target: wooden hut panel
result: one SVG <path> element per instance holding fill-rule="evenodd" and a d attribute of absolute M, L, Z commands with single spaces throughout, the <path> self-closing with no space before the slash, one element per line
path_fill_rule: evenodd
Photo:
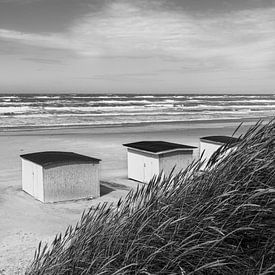
<path fill-rule="evenodd" d="M 147 183 L 151 180 L 154 175 L 158 175 L 162 170 L 166 176 L 170 173 L 174 166 L 177 166 L 177 171 L 187 167 L 187 166 L 193 159 L 193 152 L 197 147 L 186 145 L 173 143 L 161 141 L 140 141 L 142 142 L 137 142 L 125 144 L 123 146 L 127 147 L 128 155 L 128 178 L 136 180 L 142 182 Z"/>
<path fill-rule="evenodd" d="M 205 162 L 201 169 L 203 169 L 206 167 L 207 163 L 211 157 L 219 148 L 225 144 L 228 144 L 229 147 L 234 148 L 234 147 L 239 141 L 239 139 L 234 137 L 228 136 L 206 136 L 208 137 L 204 137 L 200 138 L 200 155 L 204 154 L 203 155 L 202 158 Z M 231 149 L 226 152 L 229 153 Z"/>
<path fill-rule="evenodd" d="M 44 175 L 45 197 L 45 202 L 49 202 L 71 200 L 92 197 L 97 197 L 100 195 L 99 180 L 99 175 L 98 164 L 92 163 L 84 163 L 82 164 L 74 164 L 52 167 L 48 169 L 44 169 Z"/>
<path fill-rule="evenodd" d="M 145 152 L 138 152 L 138 153 L 134 150 L 128 150 L 128 178 L 136 180 L 142 182 L 148 183 L 154 175 L 159 173 L 159 168 L 158 157 L 156 156 L 152 156 L 152 154 L 149 154 Z"/>
<path fill-rule="evenodd" d="M 43 180 L 43 168 L 40 166 L 30 161 L 23 159 L 22 162 L 22 189 L 26 192 L 33 196 L 37 199 L 41 201 L 45 200 L 44 199 Z"/>
<path fill-rule="evenodd" d="M 203 153 L 202 159 L 205 161 L 202 167 L 202 169 L 205 168 L 206 165 L 210 158 L 222 145 L 218 144 L 214 144 L 206 142 L 201 141 L 200 144 L 200 151 L 202 155 Z"/>
<path fill-rule="evenodd" d="M 161 156 L 160 157 L 160 171 L 164 171 L 162 172 L 166 175 L 169 175 L 173 168 L 175 167 L 174 174 L 178 173 L 181 170 L 186 168 L 193 160 L 194 159 L 192 151 L 188 151 L 184 152 L 175 152 L 172 154 L 164 154 Z"/>

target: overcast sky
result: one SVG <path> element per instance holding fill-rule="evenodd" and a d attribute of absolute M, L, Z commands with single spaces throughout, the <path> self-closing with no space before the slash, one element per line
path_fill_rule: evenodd
<path fill-rule="evenodd" d="M 0 0 L 0 92 L 158 92 L 176 92 L 189 93 L 196 92 L 235 93 L 264 93 L 275 92 L 275 0 Z"/>

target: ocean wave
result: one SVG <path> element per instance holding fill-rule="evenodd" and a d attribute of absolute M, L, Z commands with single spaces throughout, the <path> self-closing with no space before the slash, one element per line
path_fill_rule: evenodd
<path fill-rule="evenodd" d="M 4 98 L 9 99 L 17 98 L 20 96 L 6 96 L 0 95 L 0 100 L 2 98 L 6 99 Z"/>
<path fill-rule="evenodd" d="M 145 124 L 152 123 L 150 124 L 161 123 L 175 123 L 195 121 L 212 121 L 210 120 L 218 121 L 229 120 L 242 119 L 251 118 L 251 116 L 247 116 L 243 115 L 245 116 L 239 117 L 230 116 L 220 117 L 221 116 L 215 117 L 202 116 L 200 117 L 190 117 L 183 119 L 161 119 L 157 120 L 153 119 L 131 120 L 111 121 L 103 121 L 83 122 L 79 122 L 71 123 L 73 122 L 64 123 L 60 123 L 52 122 L 54 123 L 35 124 L 25 123 L 24 125 L 20 124 L 16 125 L 16 124 L 10 124 L 3 125 L 5 124 L 0 124 L 0 128 L 3 129 L 21 128 L 24 127 L 49 128 L 53 127 L 57 128 L 70 127 L 96 126 L 106 126 L 125 125 L 130 124 L 134 125 Z M 254 118 L 257 118 L 256 114 Z"/>
<path fill-rule="evenodd" d="M 256 99 L 244 98 L 221 99 L 213 100 L 218 98 L 216 97 L 211 98 L 209 97 L 204 98 L 198 97 L 187 98 L 174 97 L 139 97 L 141 98 L 135 97 L 130 98 L 128 97 L 119 98 L 121 97 L 114 98 L 112 97 L 87 97 L 81 98 L 83 101 L 76 97 L 50 97 L 46 96 L 34 97 L 23 97 L 21 98 L 17 97 L 11 98 L 1 97 L 0 95 L 0 104 L 19 104 L 26 104 L 24 105 L 33 104 L 41 105 L 48 104 L 66 104 L 70 105 L 79 104 L 114 104 L 112 105 L 121 104 L 125 105 L 130 104 L 148 104 L 152 103 L 156 104 L 169 103 L 180 103 L 184 104 L 195 103 L 201 103 L 203 102 L 209 104 L 231 104 L 238 103 L 236 104 L 247 103 L 265 103 L 269 104 L 275 102 L 275 99 L 271 98 L 260 98 Z M 15 101 L 11 99 L 16 99 Z"/>
<path fill-rule="evenodd" d="M 66 107 L 62 106 L 46 106 L 42 108 L 40 107 L 28 106 L 4 107 L 0 106 L 0 114 L 12 115 L 21 114 L 41 114 L 45 113 L 50 114 L 60 114 L 64 113 L 71 114 L 81 114 L 98 113 L 100 114 L 117 112 L 126 114 L 139 112 L 142 113 L 160 111 L 164 112 L 165 111 L 168 113 L 172 111 L 176 113 L 180 113 L 186 111 L 206 112 L 221 111 L 231 111 L 238 112 L 242 110 L 251 110 L 249 111 L 258 110 L 275 111 L 275 105 L 239 105 L 217 106 L 213 106 L 201 104 L 194 106 L 175 106 L 172 104 L 162 104 L 160 105 L 152 104 L 145 106 L 128 106 L 130 105 L 122 106 L 81 106 L 83 107 L 75 106 L 70 106 Z"/>
<path fill-rule="evenodd" d="M 30 111 L 30 108 L 28 107 L 23 106 L 13 107 L 9 106 L 11 107 L 0 107 L 0 114 L 3 113 L 22 113 Z"/>
<path fill-rule="evenodd" d="M 204 111 L 206 109 L 219 109 L 221 110 L 225 108 L 237 109 L 241 109 L 260 108 L 266 109 L 275 110 L 275 105 L 231 105 L 221 106 L 211 105 L 199 104 L 201 105 L 193 106 L 178 106 L 175 108 L 188 109 L 200 109 Z"/>
<path fill-rule="evenodd" d="M 55 96 L 51 95 L 46 95 L 44 96 L 33 96 L 33 98 L 38 99 L 50 99 L 48 98 L 53 99 L 58 99 L 62 96 L 58 96 L 54 95 Z"/>
<path fill-rule="evenodd" d="M 245 115 L 251 115 L 260 116 L 258 115 L 267 116 L 272 115 L 271 113 L 264 110 L 240 110 L 239 112 L 227 110 L 219 111 L 209 111 L 209 110 L 202 113 L 192 112 L 194 111 L 180 112 L 160 112 L 156 111 L 152 112 L 142 112 L 122 113 L 118 112 L 110 113 L 105 113 L 81 114 L 77 113 L 57 114 L 9 114 L 8 117 L 12 119 L 12 121 L 17 122 L 17 121 L 22 122 L 22 118 L 26 122 L 35 121 L 40 122 L 43 120 L 54 120 L 52 121 L 58 120 L 60 121 L 70 119 L 68 120 L 72 120 L 79 119 L 79 121 L 87 119 L 92 119 L 101 121 L 108 120 L 125 120 L 125 118 L 130 118 L 136 120 L 142 117 L 145 118 L 154 118 L 156 122 L 162 117 L 174 117 L 180 119 L 194 117 L 200 118 L 205 116 L 209 118 L 214 117 L 225 117 L 229 116 L 234 117 L 241 117 Z M 0 115 L 0 118 L 7 118 L 6 115 Z"/>
<path fill-rule="evenodd" d="M 40 118 L 61 117 L 111 117 L 118 116 L 116 117 L 130 116 L 134 116 L 132 117 L 139 116 L 174 116 L 195 115 L 199 115 L 197 114 L 199 113 L 190 111 L 186 112 L 167 112 L 152 111 L 148 112 L 135 112 L 127 113 L 123 112 L 101 113 L 65 113 L 57 114 L 43 113 L 45 114 L 38 113 L 32 114 L 34 113 L 26 114 L 17 114 L 15 113 L 10 115 L 16 115 L 17 118 Z M 236 114 L 236 112 L 234 111 L 227 111 L 219 112 L 207 111 L 204 113 L 211 114 L 230 114 L 228 113 Z M 246 111 L 243 111 L 238 113 L 249 113 Z M 0 117 L 5 117 L 5 115 L 0 115 Z"/>
<path fill-rule="evenodd" d="M 90 123 L 92 125 L 104 124 L 142 123 L 150 121 L 155 123 L 159 123 L 163 121 L 177 121 L 211 119 L 218 119 L 267 116 L 274 115 L 275 111 L 275 95 L 256 95 L 250 96 L 240 95 L 236 96 L 232 95 L 164 95 L 154 95 L 150 94 L 134 95 L 129 94 L 121 95 L 116 94 L 104 95 L 94 95 L 62 94 L 58 95 L 40 94 L 35 96 L 25 95 L 6 95 L 0 96 L 0 127 L 4 127 L 8 125 L 17 127 L 24 126 L 33 126 L 35 127 L 49 125 L 71 125 L 72 122 L 76 125 L 86 125 Z"/>

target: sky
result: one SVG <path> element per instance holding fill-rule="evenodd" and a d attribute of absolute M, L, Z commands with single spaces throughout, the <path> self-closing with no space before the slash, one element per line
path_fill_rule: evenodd
<path fill-rule="evenodd" d="M 64 0 L 0 0 L 0 93 L 13 92 L 54 92 L 58 93 L 71 92 L 99 93 L 103 92 L 112 93 L 160 93 L 164 92 L 187 93 L 275 93 L 275 0 Z"/>

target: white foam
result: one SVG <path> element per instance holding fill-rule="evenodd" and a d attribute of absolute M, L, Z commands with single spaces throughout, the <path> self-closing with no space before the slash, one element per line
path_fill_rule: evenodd
<path fill-rule="evenodd" d="M 154 123 L 183 121 L 187 120 L 218 119 L 227 119 L 247 117 L 256 117 L 274 115 L 275 111 L 275 98 L 270 96 L 257 96 L 205 95 L 129 95 L 125 96 L 117 95 L 89 95 L 85 96 L 71 95 L 62 95 L 58 96 L 46 95 L 29 96 L 23 95 L 22 96 L 0 97 L 0 123 L 1 127 L 6 125 L 17 126 L 52 126 L 95 125 L 134 123 L 134 124 L 151 122 Z M 16 100 L 8 101 L 12 98 L 16 98 Z"/>
<path fill-rule="evenodd" d="M 30 110 L 30 108 L 25 106 L 11 107 L 12 106 L 6 107 L 1 107 L 0 105 L 0 113 L 22 113 L 26 112 Z"/>

